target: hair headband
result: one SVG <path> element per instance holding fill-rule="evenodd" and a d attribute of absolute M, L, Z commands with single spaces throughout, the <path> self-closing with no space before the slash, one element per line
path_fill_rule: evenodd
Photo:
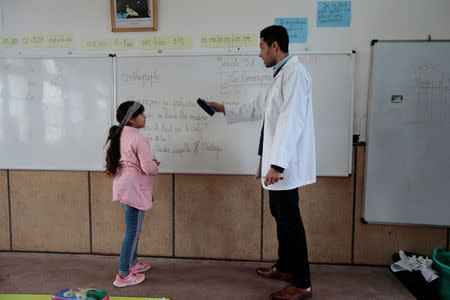
<path fill-rule="evenodd" d="M 113 137 L 120 132 L 123 127 L 127 124 L 132 117 L 135 112 L 141 107 L 141 104 L 138 102 L 134 101 L 134 102 L 129 108 L 125 116 L 119 124 L 117 125 L 118 127 L 116 131 L 111 137 L 112 138 Z M 108 138 L 105 144 L 106 145 L 110 139 L 110 138 Z"/>
<path fill-rule="evenodd" d="M 135 112 L 139 109 L 141 105 L 139 102 L 135 101 L 134 102 L 129 108 L 125 116 L 120 123 L 119 127 L 122 128 L 129 122 Z"/>

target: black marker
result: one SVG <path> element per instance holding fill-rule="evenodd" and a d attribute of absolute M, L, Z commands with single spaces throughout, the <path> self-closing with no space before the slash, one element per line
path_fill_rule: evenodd
<path fill-rule="evenodd" d="M 216 112 L 214 108 L 208 105 L 206 101 L 200 98 L 198 98 L 197 101 L 198 105 L 206 112 L 211 116 L 213 116 L 215 112 Z"/>

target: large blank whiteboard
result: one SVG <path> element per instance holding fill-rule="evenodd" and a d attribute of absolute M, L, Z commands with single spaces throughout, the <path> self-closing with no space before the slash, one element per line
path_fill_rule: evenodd
<path fill-rule="evenodd" d="M 153 155 L 162 162 L 160 168 L 161 172 L 176 173 L 255 174 L 257 163 L 257 148 L 261 126 L 260 122 L 227 125 L 222 113 L 211 118 L 195 104 L 198 97 L 224 103 L 243 103 L 252 101 L 258 93 L 263 92 L 272 78 L 272 70 L 265 68 L 257 54 L 241 54 L 239 55 L 182 55 L 135 57 L 117 57 L 116 83 L 118 104 L 128 100 L 135 100 L 144 104 L 147 114 L 147 127 L 141 131 L 150 139 Z M 296 54 L 312 75 L 317 161 L 317 174 L 324 176 L 348 176 L 351 171 L 351 156 L 354 78 L 354 53 L 323 53 L 305 52 Z"/>
<path fill-rule="evenodd" d="M 59 170 L 103 170 L 105 158 L 103 147 L 112 120 L 113 100 L 113 76 L 112 59 L 105 57 L 74 57 L 70 58 L 26 58 L 0 59 L 0 169 L 36 169 Z"/>
<path fill-rule="evenodd" d="M 449 195 L 450 169 L 450 42 L 376 42 L 372 49 L 372 71 L 366 164 L 365 189 L 363 216 L 367 222 L 435 225 L 450 226 L 450 199 Z"/>

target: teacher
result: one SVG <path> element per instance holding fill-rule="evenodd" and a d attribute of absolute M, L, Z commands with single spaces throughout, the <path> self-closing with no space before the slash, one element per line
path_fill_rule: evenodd
<path fill-rule="evenodd" d="M 214 102 L 207 103 L 217 111 L 224 113 L 229 123 L 260 120 L 262 124 L 258 153 L 261 157 L 257 174 L 257 178 L 261 177 L 262 188 L 269 190 L 270 211 L 277 224 L 278 258 L 275 264 L 269 268 L 256 268 L 257 273 L 266 278 L 290 281 L 289 285 L 280 291 L 271 294 L 271 299 L 304 299 L 312 297 L 312 292 L 306 239 L 305 232 L 299 209 L 299 200 L 298 187 L 314 183 L 316 179 L 316 169 L 315 146 L 311 86 L 311 77 L 305 67 L 299 62 L 297 57 L 290 55 L 288 50 L 289 38 L 286 30 L 283 26 L 272 25 L 262 30 L 260 34 L 260 56 L 267 68 L 273 68 L 273 79 L 266 90 L 259 95 L 252 103 L 240 105 L 225 105 Z"/>

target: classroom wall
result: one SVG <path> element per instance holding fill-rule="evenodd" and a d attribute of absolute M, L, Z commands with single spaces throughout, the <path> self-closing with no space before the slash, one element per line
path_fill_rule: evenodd
<path fill-rule="evenodd" d="M 427 39 L 429 34 L 434 39 L 450 39 L 448 11 L 450 11 L 450 0 L 398 0 L 394 1 L 384 0 L 375 1 L 365 0 L 351 1 L 351 27 L 320 28 L 316 26 L 317 1 L 311 0 L 298 1 L 294 0 L 285 0 L 278 2 L 267 0 L 233 0 L 221 1 L 199 0 L 185 1 L 181 0 L 157 1 L 158 30 L 154 32 L 135 32 L 111 33 L 110 0 L 85 0 L 42 0 L 38 1 L 18 0 L 2 0 L 1 5 L 3 24 L 1 34 L 20 37 L 24 34 L 54 34 L 73 33 L 73 46 L 65 48 L 0 48 L 1 56 L 54 55 L 98 54 L 114 52 L 120 54 L 154 53 L 158 51 L 129 50 L 125 51 L 90 51 L 82 50 L 82 40 L 93 38 L 137 38 L 147 36 L 192 35 L 192 48 L 180 52 L 202 51 L 222 53 L 238 49 L 208 48 L 200 48 L 200 34 L 249 33 L 258 34 L 263 27 L 273 24 L 275 17 L 308 18 L 308 35 L 306 44 L 290 44 L 290 50 L 341 51 L 356 50 L 356 59 L 354 117 L 354 134 L 360 134 L 360 141 L 366 141 L 367 102 L 370 59 L 370 42 L 374 39 Z M 240 49 L 246 51 L 258 51 L 258 45 L 246 47 Z"/>
<path fill-rule="evenodd" d="M 263 261 L 275 261 L 277 254 L 276 227 L 270 214 L 267 191 L 261 191 L 260 183 L 251 176 L 172 174 L 160 174 L 155 179 L 155 195 L 154 206 L 145 216 L 140 243 L 140 254 L 146 256 Z M 52 252 L 118 255 L 125 228 L 120 204 L 111 202 L 112 180 L 102 172 L 38 171 L 9 170 L 0 172 L 0 251 Z M 448 229 L 440 227 L 402 226 L 360 223 L 363 194 L 365 146 L 354 146 L 354 174 L 348 177 L 319 177 L 317 183 L 300 188 L 300 207 L 307 235 L 310 259 L 314 263 L 387 265 L 391 263 L 391 255 L 401 249 L 431 255 L 433 248 L 440 246 L 448 247 Z M 9 203 L 11 210 L 11 223 L 8 217 Z M 9 186 L 6 180 L 9 173 Z M 8 186 L 11 194 L 8 199 Z"/>
<path fill-rule="evenodd" d="M 14 57 L 120 53 L 125 54 L 145 54 L 157 51 L 81 51 L 81 41 L 86 38 L 137 37 L 161 35 L 189 35 L 193 37 L 193 48 L 179 52 L 209 52 L 222 53 L 238 49 L 206 49 L 199 46 L 200 34 L 241 33 L 259 33 L 260 29 L 273 23 L 274 17 L 308 17 L 308 40 L 306 44 L 291 44 L 291 50 L 356 51 L 355 101 L 354 106 L 354 132 L 366 141 L 367 102 L 370 55 L 370 40 L 375 39 L 425 39 L 429 34 L 435 39 L 450 39 L 448 11 L 450 11 L 450 1 L 444 0 L 352 1 L 351 28 L 319 28 L 315 25 L 317 1 L 301 1 L 287 0 L 276 3 L 266 0 L 239 1 L 175 0 L 158 2 L 158 32 L 111 33 L 109 1 L 67 0 L 3 0 L 0 7 L 2 11 L 2 35 L 73 33 L 74 44 L 68 48 L 0 48 L 1 57 Z M 276 256 L 275 225 L 269 211 L 267 193 L 261 191 L 260 184 L 251 176 L 172 174 L 160 174 L 155 181 L 155 204 L 145 218 L 140 247 L 141 255 L 216 259 L 273 260 Z M 111 203 L 111 180 L 101 172 L 0 170 L 0 251 L 60 252 L 104 254 L 118 254 L 124 229 L 122 212 L 118 203 Z M 311 262 L 328 263 L 386 265 L 391 263 L 391 255 L 400 249 L 419 252 L 429 255 L 435 246 L 449 246 L 449 228 L 363 224 L 360 221 L 363 196 L 365 145 L 354 146 L 354 162 L 352 177 L 319 177 L 317 183 L 300 189 L 301 209 L 307 234 Z M 248 51 L 259 51 L 256 46 L 242 49 Z"/>

